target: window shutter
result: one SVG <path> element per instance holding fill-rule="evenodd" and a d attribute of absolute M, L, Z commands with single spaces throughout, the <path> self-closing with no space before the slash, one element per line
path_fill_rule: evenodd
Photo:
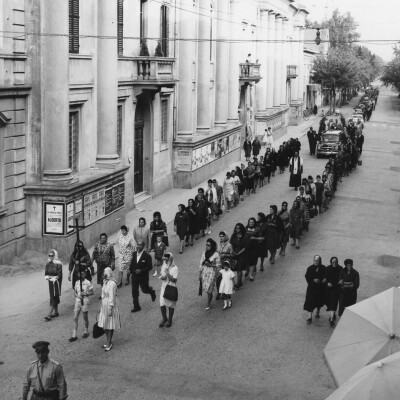
<path fill-rule="evenodd" d="M 165 40 L 165 57 L 168 57 L 169 55 L 169 14 L 170 10 L 168 6 L 165 6 Z"/>
<path fill-rule="evenodd" d="M 162 5 L 160 9 L 161 33 L 161 40 L 162 50 L 165 57 L 168 57 L 169 47 L 169 7 L 165 5 Z"/>
<path fill-rule="evenodd" d="M 79 53 L 79 0 L 69 0 L 69 53 Z"/>
<path fill-rule="evenodd" d="M 123 1 L 125 0 L 118 0 L 117 7 L 117 39 L 118 55 L 123 55 Z"/>

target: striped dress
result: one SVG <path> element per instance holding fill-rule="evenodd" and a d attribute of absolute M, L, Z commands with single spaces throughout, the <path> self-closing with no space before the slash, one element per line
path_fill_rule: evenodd
<path fill-rule="evenodd" d="M 106 330 L 113 330 L 121 328 L 120 316 L 118 307 L 117 290 L 117 283 L 112 279 L 104 280 L 101 297 L 102 297 L 102 303 L 99 316 L 98 322 L 98 326 Z M 112 317 L 109 316 L 111 309 L 112 311 Z"/>

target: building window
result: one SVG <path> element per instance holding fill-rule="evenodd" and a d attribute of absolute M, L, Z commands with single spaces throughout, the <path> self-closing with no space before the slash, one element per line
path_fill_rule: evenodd
<path fill-rule="evenodd" d="M 165 57 L 168 57 L 169 49 L 169 7 L 166 5 L 162 5 L 161 8 L 161 15 L 160 19 L 161 23 L 161 41 L 162 51 Z"/>
<path fill-rule="evenodd" d="M 69 0 L 69 53 L 79 53 L 79 0 Z"/>
<path fill-rule="evenodd" d="M 123 55 L 123 4 L 124 0 L 118 0 L 117 7 L 117 41 L 118 55 Z"/>
<path fill-rule="evenodd" d="M 117 153 L 121 158 L 122 154 L 122 145 L 123 125 L 123 110 L 122 105 L 118 105 L 117 108 Z"/>
<path fill-rule="evenodd" d="M 79 111 L 75 111 L 71 111 L 69 115 L 69 168 L 74 172 L 78 172 L 79 144 Z"/>
<path fill-rule="evenodd" d="M 147 9 L 147 0 L 140 0 L 140 35 L 141 43 L 143 39 L 146 39 L 146 29 Z"/>
<path fill-rule="evenodd" d="M 168 121 L 169 107 L 169 103 L 168 99 L 162 99 L 161 102 L 161 143 L 167 143 L 168 133 Z"/>
<path fill-rule="evenodd" d="M 213 6 L 211 3 L 210 8 L 210 61 L 212 61 L 213 51 Z"/>

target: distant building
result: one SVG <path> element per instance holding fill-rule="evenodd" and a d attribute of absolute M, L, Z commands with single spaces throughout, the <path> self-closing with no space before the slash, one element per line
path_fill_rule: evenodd
<path fill-rule="evenodd" d="M 85 228 L 80 235 L 88 247 L 103 232 L 112 233 L 123 223 L 126 212 L 149 196 L 156 196 L 173 187 L 192 187 L 240 158 L 240 148 L 245 135 L 263 135 L 266 127 L 271 126 L 275 136 L 283 135 L 289 123 L 296 124 L 300 121 L 304 102 L 304 27 L 307 10 L 293 0 L 166 0 L 3 0 L 0 5 L 0 49 L 0 262 L 5 263 L 26 249 L 45 251 L 54 246 L 64 257 L 71 252 L 75 239 L 73 225 L 75 216 Z"/>

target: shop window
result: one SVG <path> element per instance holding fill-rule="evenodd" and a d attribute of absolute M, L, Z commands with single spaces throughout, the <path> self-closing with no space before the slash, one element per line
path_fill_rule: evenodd
<path fill-rule="evenodd" d="M 69 0 L 69 53 L 79 53 L 79 0 Z"/>
<path fill-rule="evenodd" d="M 69 167 L 73 172 L 77 172 L 79 167 L 79 114 L 80 116 L 79 110 L 70 111 L 69 118 Z"/>
<path fill-rule="evenodd" d="M 168 135 L 168 119 L 169 107 L 169 103 L 168 99 L 162 99 L 161 102 L 161 143 L 167 143 Z"/>
<path fill-rule="evenodd" d="M 123 55 L 123 4 L 124 0 L 118 0 L 117 7 L 117 41 L 118 55 Z"/>

